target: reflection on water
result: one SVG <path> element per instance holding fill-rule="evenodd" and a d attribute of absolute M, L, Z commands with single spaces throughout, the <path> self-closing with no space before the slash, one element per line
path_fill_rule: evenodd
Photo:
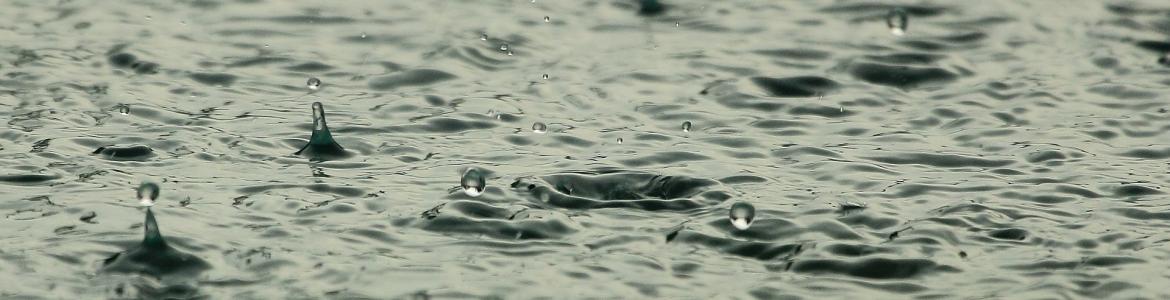
<path fill-rule="evenodd" d="M 947 298 L 1170 298 L 1158 283 L 1167 281 L 1170 164 L 1169 35 L 1170 5 L 1157 1 L 1039 3 L 1018 1 L 883 3 L 871 2 L 683 1 L 232 1 L 205 0 L 178 2 L 11 1 L 0 12 L 0 101 L 0 207 L 5 247 L 0 247 L 0 294 L 10 298 L 183 298 L 272 299 L 295 298 Z M 148 197 L 129 198 L 130 189 L 148 179 L 167 189 L 148 210 L 131 209 Z"/>

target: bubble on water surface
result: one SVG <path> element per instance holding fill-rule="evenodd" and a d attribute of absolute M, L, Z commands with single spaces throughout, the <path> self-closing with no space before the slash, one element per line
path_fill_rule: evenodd
<path fill-rule="evenodd" d="M 465 194 L 472 197 L 477 197 L 485 191 L 486 187 L 486 180 L 484 175 L 477 168 L 468 168 L 461 177 L 461 186 Z"/>
<path fill-rule="evenodd" d="M 729 212 L 729 219 L 734 227 L 740 230 L 747 230 L 751 225 L 755 216 L 755 209 L 751 204 L 744 202 L 736 202 L 731 208 Z"/>

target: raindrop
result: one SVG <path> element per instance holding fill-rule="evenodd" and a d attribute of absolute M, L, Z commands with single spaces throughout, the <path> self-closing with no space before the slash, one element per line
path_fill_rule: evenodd
<path fill-rule="evenodd" d="M 507 50 L 507 55 L 512 56 L 514 55 L 512 51 L 510 49 L 508 52 Z"/>
<path fill-rule="evenodd" d="M 623 144 L 624 141 L 623 138 L 618 138 L 617 141 L 618 144 Z"/>
<path fill-rule="evenodd" d="M 483 174 L 477 169 L 473 167 L 466 170 L 462 176 L 461 181 L 461 186 L 465 194 L 472 197 L 477 197 L 483 193 L 486 187 L 486 182 Z"/>
<path fill-rule="evenodd" d="M 484 34 L 481 34 L 480 39 L 483 41 L 487 41 L 488 39 L 488 35 L 486 33 L 482 33 Z"/>
<path fill-rule="evenodd" d="M 545 16 L 544 18 L 544 22 L 548 23 L 549 21 L 550 23 L 550 18 L 549 16 Z"/>
<path fill-rule="evenodd" d="M 690 131 L 692 127 L 692 123 L 689 121 L 685 121 L 682 125 L 682 129 L 684 132 L 688 132 Z"/>
<path fill-rule="evenodd" d="M 507 51 L 509 48 L 508 44 L 504 43 L 505 44 L 501 44 L 499 48 L 501 52 L 502 51 Z"/>
<path fill-rule="evenodd" d="M 755 216 L 755 210 L 753 206 L 745 202 L 736 202 L 731 208 L 729 214 L 729 219 L 734 227 L 740 230 L 745 230 L 749 228 Z"/>
<path fill-rule="evenodd" d="M 159 195 L 159 188 L 157 184 L 152 183 L 148 182 L 144 182 L 138 187 L 137 192 L 137 197 L 141 205 L 149 207 L 154 205 Z"/>
<path fill-rule="evenodd" d="M 322 83 L 321 80 L 315 77 L 310 77 L 307 82 L 307 86 L 310 90 L 314 90 L 314 91 L 319 89 Z"/>
<path fill-rule="evenodd" d="M 123 115 L 127 115 L 130 113 L 130 109 L 129 105 L 125 104 L 120 104 L 116 107 L 118 108 L 118 112 Z"/>
<path fill-rule="evenodd" d="M 680 27 L 680 23 L 678 22 L 676 22 L 675 25 L 676 27 Z"/>
<path fill-rule="evenodd" d="M 906 33 L 908 25 L 908 17 L 906 11 L 900 8 L 895 8 L 890 10 L 886 18 L 887 24 L 889 28 L 891 33 L 895 36 L 902 36 Z"/>
<path fill-rule="evenodd" d="M 550 78 L 549 74 L 543 74 L 543 79 L 548 80 Z"/>
<path fill-rule="evenodd" d="M 546 132 L 547 132 L 547 125 L 541 122 L 535 122 L 532 126 L 532 131 L 535 133 L 542 134 Z"/>
<path fill-rule="evenodd" d="M 367 34 L 363 32 L 362 32 L 360 36 L 361 39 L 363 39 L 367 38 Z"/>

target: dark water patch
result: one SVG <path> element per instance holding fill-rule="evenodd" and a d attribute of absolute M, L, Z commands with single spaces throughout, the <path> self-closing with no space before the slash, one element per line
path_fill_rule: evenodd
<path fill-rule="evenodd" d="M 455 75 L 442 71 L 430 69 L 415 69 L 394 74 L 370 79 L 368 83 L 369 88 L 376 90 L 391 90 L 403 87 L 416 86 L 423 86 L 449 80 L 456 79 Z"/>
<path fill-rule="evenodd" d="M 772 50 L 757 50 L 752 52 L 758 54 L 772 57 L 796 60 L 822 60 L 830 58 L 831 54 L 830 52 L 812 49 L 774 49 Z"/>
<path fill-rule="evenodd" d="M 159 66 L 158 64 L 153 62 L 140 60 L 138 57 L 132 54 L 123 52 L 109 54 L 108 60 L 111 66 L 116 68 L 133 70 L 136 74 L 154 74 L 158 72 Z"/>
<path fill-rule="evenodd" d="M 710 157 L 695 153 L 687 152 L 671 151 L 669 152 L 659 152 L 651 155 L 638 158 L 621 160 L 620 163 L 626 166 L 633 167 L 643 167 L 653 165 L 665 165 L 688 161 L 707 160 L 711 159 Z"/>
<path fill-rule="evenodd" d="M 1130 157 L 1148 159 L 1166 159 L 1170 158 L 1170 148 L 1156 149 L 1145 148 L 1143 149 L 1135 149 L 1123 152 L 1119 155 Z"/>
<path fill-rule="evenodd" d="M 18 174 L 14 175 L 0 175 L 0 182 L 7 184 L 18 185 L 38 185 L 50 182 L 61 178 L 61 175 L 49 174 Z"/>
<path fill-rule="evenodd" d="M 786 120 L 772 119 L 770 120 L 763 120 L 751 122 L 750 126 L 757 128 L 766 129 L 782 129 L 796 127 L 810 127 L 810 125 L 804 122 L 800 121 Z"/>
<path fill-rule="evenodd" d="M 227 67 L 234 68 L 261 66 L 272 64 L 276 64 L 289 62 L 294 61 L 290 58 L 283 57 L 265 56 L 260 56 L 256 57 L 252 57 L 238 60 L 226 64 Z"/>
<path fill-rule="evenodd" d="M 603 174 L 582 174 L 570 173 L 520 178 L 510 186 L 522 192 L 526 192 L 534 202 L 545 203 L 559 207 L 573 209 L 630 208 L 652 211 L 669 210 L 689 210 L 704 207 L 726 200 L 725 195 L 715 191 L 707 191 L 710 187 L 718 184 L 715 180 L 676 176 L 668 176 L 645 173 L 625 172 Z"/>
<path fill-rule="evenodd" d="M 870 157 L 865 159 L 892 164 L 912 164 L 951 168 L 971 167 L 990 168 L 1003 167 L 1014 163 L 1010 160 L 996 160 L 950 154 L 907 153 L 893 156 L 877 157 Z"/>
<path fill-rule="evenodd" d="M 226 19 L 229 21 L 262 21 L 285 24 L 294 25 L 312 26 L 319 25 L 344 24 L 356 22 L 353 18 L 341 16 L 300 15 L 294 15 L 292 16 L 251 17 L 230 17 Z"/>
<path fill-rule="evenodd" d="M 956 80 L 959 76 L 944 69 L 933 67 L 916 67 L 870 63 L 854 63 L 850 68 L 850 73 L 856 78 L 869 83 L 894 87 L 905 89 L 912 89 L 948 83 Z"/>
<path fill-rule="evenodd" d="M 881 254 L 892 254 L 896 251 L 890 248 L 886 248 L 875 246 L 859 244 L 832 244 L 830 245 L 821 245 L 818 249 L 840 256 L 847 257 L 860 257 Z"/>
<path fill-rule="evenodd" d="M 883 280 L 916 278 L 930 274 L 941 272 L 952 273 L 960 272 L 956 268 L 945 265 L 941 265 L 930 260 L 922 259 L 867 258 L 851 261 L 829 260 L 825 259 L 807 260 L 796 260 L 791 268 L 793 272 L 813 274 L 836 274 L 871 279 L 879 279 Z"/>
<path fill-rule="evenodd" d="M 895 8 L 901 9 L 911 16 L 916 17 L 928 17 L 940 15 L 946 11 L 947 7 L 924 5 L 897 5 L 870 3 L 855 3 L 851 4 L 835 4 L 818 9 L 818 11 L 835 14 L 859 14 L 885 17 L 889 11 Z"/>
<path fill-rule="evenodd" d="M 1160 189 L 1137 184 L 1126 184 L 1117 188 L 1115 191 L 1116 196 L 1123 197 L 1128 197 L 1141 196 L 1162 194 L 1166 193 L 1160 190 Z"/>
<path fill-rule="evenodd" d="M 427 118 L 419 124 L 397 125 L 386 127 L 382 132 L 399 133 L 456 133 L 474 130 L 490 129 L 499 126 L 494 122 L 475 120 L 468 120 L 455 118 L 441 117 Z"/>
<path fill-rule="evenodd" d="M 738 109 L 747 109 L 766 112 L 771 112 L 779 110 L 786 106 L 785 104 L 776 102 L 775 99 L 767 99 L 741 93 L 730 93 L 732 94 L 721 95 L 716 98 L 716 102 L 729 108 Z"/>
<path fill-rule="evenodd" d="M 799 76 L 797 77 L 774 78 L 768 77 L 753 77 L 750 79 L 754 84 L 767 91 L 773 96 L 782 97 L 810 97 L 823 96 L 840 88 L 840 84 L 830 79 L 816 76 Z"/>
<path fill-rule="evenodd" d="M 816 147 L 811 147 L 799 146 L 797 147 L 786 147 L 772 150 L 772 156 L 777 157 L 792 157 L 806 155 L 811 155 L 835 158 L 841 158 L 841 155 L 835 152 L 829 150 Z"/>
<path fill-rule="evenodd" d="M 358 197 L 366 195 L 365 189 L 351 187 L 337 186 L 326 184 L 310 184 L 306 185 L 286 184 L 274 184 L 272 185 L 266 185 L 246 187 L 238 189 L 239 192 L 248 195 L 264 192 L 269 190 L 282 189 L 304 188 L 313 192 L 334 194 L 345 197 Z"/>
<path fill-rule="evenodd" d="M 996 239 L 1005 240 L 1022 241 L 1028 237 L 1028 232 L 1024 230 L 1015 228 L 1009 228 L 1005 229 L 1000 229 L 994 230 L 988 233 L 989 236 Z"/>
<path fill-rule="evenodd" d="M 450 234 L 464 234 L 481 235 L 497 239 L 510 240 L 532 240 L 559 239 L 574 233 L 578 231 L 560 219 L 504 219 L 509 213 L 495 214 L 505 209 L 483 204 L 474 206 L 464 203 L 452 205 L 455 211 L 472 214 L 470 215 L 449 214 L 445 213 L 419 221 L 419 227 L 427 231 Z"/>
<path fill-rule="evenodd" d="M 111 145 L 97 148 L 92 154 L 100 156 L 108 160 L 119 161 L 146 161 L 156 156 L 155 155 L 153 149 L 144 145 Z"/>
<path fill-rule="evenodd" d="M 224 73 L 192 73 L 188 75 L 192 80 L 206 85 L 215 86 L 230 86 L 239 78 L 235 75 Z"/>
<path fill-rule="evenodd" d="M 850 110 L 846 110 L 842 107 L 832 107 L 816 105 L 800 105 L 790 109 L 789 113 L 793 115 L 813 115 L 828 118 L 837 118 L 855 115 L 857 112 Z"/>
<path fill-rule="evenodd" d="M 290 71 L 299 72 L 323 72 L 328 71 L 334 69 L 334 67 L 323 63 L 317 62 L 306 62 L 299 64 L 285 67 L 283 68 Z"/>
<path fill-rule="evenodd" d="M 747 241 L 725 238 L 711 236 L 688 230 L 684 230 L 677 233 L 670 242 L 695 245 L 716 250 L 723 253 L 766 261 L 791 257 L 797 255 L 804 249 L 805 245 L 798 243 L 790 244 Z"/>
<path fill-rule="evenodd" d="M 865 56 L 865 58 L 876 62 L 892 65 L 932 65 L 936 62 L 946 57 L 942 55 L 925 53 L 894 53 L 896 54 L 878 55 L 871 55 Z"/>
<path fill-rule="evenodd" d="M 1159 96 L 1159 94 L 1152 91 L 1149 91 L 1130 86 L 1113 84 L 1103 84 L 1091 87 L 1087 89 L 1088 92 L 1118 99 L 1130 100 L 1139 99 L 1153 99 Z"/>
<path fill-rule="evenodd" d="M 1033 163 L 1037 163 L 1055 160 L 1063 160 L 1068 158 L 1065 154 L 1059 151 L 1051 150 L 1045 151 L 1040 151 L 1027 154 L 1026 161 Z"/>
<path fill-rule="evenodd" d="M 720 179 L 718 181 L 724 184 L 734 184 L 757 183 L 763 183 L 769 181 L 765 178 L 753 175 L 737 175 L 735 176 L 731 176 Z"/>

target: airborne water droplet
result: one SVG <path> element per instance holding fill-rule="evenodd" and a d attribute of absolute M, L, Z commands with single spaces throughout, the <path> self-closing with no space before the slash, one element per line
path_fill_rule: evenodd
<path fill-rule="evenodd" d="M 321 80 L 315 77 L 310 77 L 312 78 L 309 78 L 306 84 L 309 89 L 314 91 L 319 89 L 322 83 Z"/>
<path fill-rule="evenodd" d="M 499 48 L 501 52 L 502 51 L 507 51 L 509 48 L 508 44 L 504 43 L 505 44 L 501 44 Z"/>
<path fill-rule="evenodd" d="M 360 34 L 360 38 L 364 39 L 367 38 L 367 34 L 363 32 Z"/>
<path fill-rule="evenodd" d="M 486 187 L 486 182 L 482 173 L 477 169 L 473 167 L 466 170 L 462 176 L 461 181 L 461 186 L 465 194 L 472 197 L 476 197 L 482 194 Z"/>
<path fill-rule="evenodd" d="M 729 219 L 734 227 L 740 230 L 745 230 L 749 228 L 753 221 L 755 216 L 755 211 L 753 206 L 745 202 L 736 202 L 731 208 L 729 214 Z"/>
<path fill-rule="evenodd" d="M 545 16 L 544 18 L 544 22 L 548 23 L 549 21 L 550 23 L 550 18 L 549 16 Z"/>
<path fill-rule="evenodd" d="M 618 144 L 623 144 L 623 140 L 624 142 L 623 138 L 618 138 L 617 141 Z"/>
<path fill-rule="evenodd" d="M 158 185 L 153 183 L 148 182 L 144 182 L 138 187 L 137 192 L 137 197 L 141 205 L 149 207 L 154 205 L 160 193 Z"/>
<path fill-rule="evenodd" d="M 543 74 L 543 79 L 547 80 L 548 79 L 550 78 L 549 74 Z"/>
<path fill-rule="evenodd" d="M 512 56 L 514 55 L 512 51 L 508 50 L 510 51 L 507 51 L 507 55 Z"/>
<path fill-rule="evenodd" d="M 120 104 L 116 107 L 118 108 L 118 112 L 123 115 L 127 115 L 130 113 L 130 109 L 129 105 L 125 104 Z"/>
<path fill-rule="evenodd" d="M 535 133 L 542 134 L 546 132 L 547 132 L 547 125 L 541 122 L 535 122 L 532 126 L 532 131 Z"/>
<path fill-rule="evenodd" d="M 886 18 L 887 24 L 892 35 L 897 36 L 902 36 L 906 33 L 908 25 L 908 16 L 905 10 L 898 8 L 894 8 L 889 11 Z"/>
<path fill-rule="evenodd" d="M 481 34 L 480 39 L 483 41 L 487 41 L 488 39 L 488 35 L 486 33 L 482 33 L 484 34 Z"/>
<path fill-rule="evenodd" d="M 682 125 L 682 129 L 684 132 L 688 132 L 690 131 L 692 127 L 692 123 L 689 121 L 685 121 Z"/>

